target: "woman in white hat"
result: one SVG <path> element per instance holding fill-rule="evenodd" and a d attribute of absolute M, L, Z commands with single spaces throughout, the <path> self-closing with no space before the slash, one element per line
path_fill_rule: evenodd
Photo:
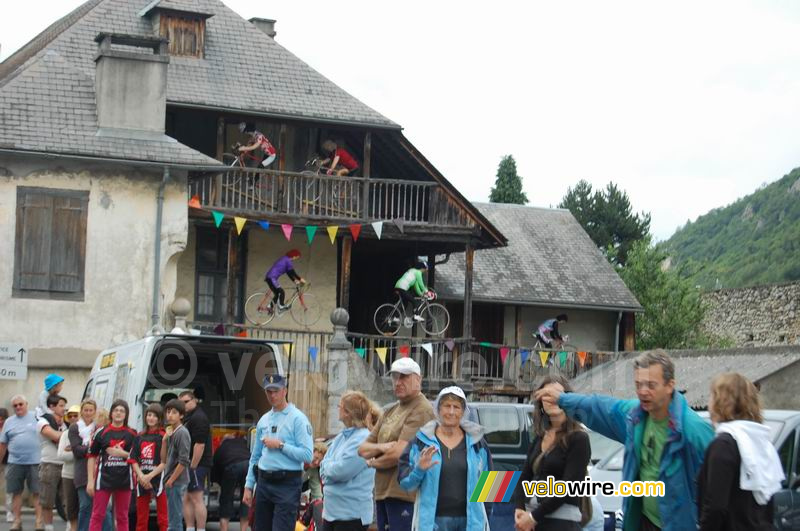
<path fill-rule="evenodd" d="M 468 410 L 466 396 L 461 388 L 454 386 L 442 389 L 434 405 L 435 419 L 424 425 L 417 434 L 415 441 L 408 445 L 399 463 L 399 483 L 404 490 L 419 490 L 415 504 L 412 529 L 419 529 L 443 531 L 477 531 L 488 530 L 488 517 L 483 503 L 468 503 L 470 495 L 478 483 L 482 472 L 491 470 L 491 455 L 487 444 L 483 437 L 483 427 L 466 419 Z"/>

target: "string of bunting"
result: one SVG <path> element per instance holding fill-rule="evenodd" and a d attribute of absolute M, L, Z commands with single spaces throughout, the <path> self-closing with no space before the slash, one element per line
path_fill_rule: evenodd
<path fill-rule="evenodd" d="M 308 225 L 303 227 L 290 224 L 281 224 L 280 227 L 283 234 L 287 241 L 291 240 L 295 228 L 304 228 L 308 243 L 311 244 L 320 226 L 316 225 Z M 226 216 L 224 213 L 209 209 L 203 208 L 199 200 L 199 196 L 195 195 L 188 202 L 188 207 L 210 212 L 214 221 L 216 227 L 219 228 Z M 350 233 L 354 242 L 357 242 L 362 230 L 363 224 L 351 224 L 346 226 Z M 232 216 L 237 232 L 237 236 L 241 234 L 245 226 L 250 220 L 246 218 L 237 216 Z M 386 221 L 381 220 L 369 223 L 379 241 L 382 237 L 383 227 Z M 333 225 L 325 226 L 331 244 L 335 244 L 336 237 L 341 226 Z M 270 230 L 271 224 L 267 221 L 259 220 L 255 222 L 264 230 Z M 401 233 L 404 233 L 403 219 L 396 219 L 391 221 L 395 224 Z"/>

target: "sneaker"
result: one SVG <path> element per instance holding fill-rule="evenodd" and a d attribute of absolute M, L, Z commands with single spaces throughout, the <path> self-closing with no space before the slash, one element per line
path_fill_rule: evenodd
<path fill-rule="evenodd" d="M 290 309 L 290 306 L 287 306 L 279 304 L 278 307 L 279 311 L 284 312 Z"/>
<path fill-rule="evenodd" d="M 414 315 L 413 319 L 414 319 L 415 322 L 424 322 L 425 319 L 422 317 L 418 315 Z"/>

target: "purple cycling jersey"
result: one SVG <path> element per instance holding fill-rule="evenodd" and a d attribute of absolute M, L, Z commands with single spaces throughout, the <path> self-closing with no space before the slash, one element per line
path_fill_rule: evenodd
<path fill-rule="evenodd" d="M 293 266 L 292 259 L 286 256 L 283 256 L 273 264 L 273 265 L 266 274 L 266 278 L 277 285 L 279 277 L 285 274 L 289 271 L 293 271 Z"/>

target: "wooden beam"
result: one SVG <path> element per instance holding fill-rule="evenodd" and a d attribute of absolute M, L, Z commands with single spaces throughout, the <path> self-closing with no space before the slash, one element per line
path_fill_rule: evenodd
<path fill-rule="evenodd" d="M 225 150 L 224 139 L 225 141 L 225 121 L 224 117 L 220 116 L 217 120 L 216 143 L 216 159 L 221 161 Z"/>
<path fill-rule="evenodd" d="M 523 328 L 522 323 L 522 309 L 518 304 L 515 308 L 515 340 L 514 338 L 515 345 L 520 346 L 521 340 L 524 336 Z"/>
<path fill-rule="evenodd" d="M 339 284 L 339 302 L 338 306 L 349 310 L 350 280 L 351 270 L 352 238 L 349 234 L 342 237 L 342 243 L 341 262 Z"/>
<path fill-rule="evenodd" d="M 369 219 L 369 181 L 371 170 L 371 153 L 372 137 L 371 132 L 365 132 L 362 169 L 362 173 L 365 180 L 363 181 L 362 204 L 361 214 L 363 219 Z"/>
<path fill-rule="evenodd" d="M 429 268 L 428 273 L 428 287 L 434 290 L 435 286 L 435 265 L 436 267 L 435 261 L 436 255 L 428 255 L 428 264 Z"/>
<path fill-rule="evenodd" d="M 231 323 L 235 322 L 235 316 L 236 302 L 235 298 L 238 266 L 239 259 L 238 252 L 238 236 L 235 226 L 229 227 L 228 239 L 229 237 L 228 246 L 227 275 L 227 306 L 226 310 L 227 322 Z"/>
<path fill-rule="evenodd" d="M 465 274 L 464 297 L 464 306 L 463 327 L 462 336 L 468 338 L 472 338 L 472 297 L 473 275 L 474 249 L 471 244 L 467 244 L 465 248 Z"/>
<path fill-rule="evenodd" d="M 636 349 L 635 340 L 635 314 L 632 312 L 625 312 L 623 315 L 624 334 L 623 343 L 623 350 L 627 352 L 633 351 Z"/>

